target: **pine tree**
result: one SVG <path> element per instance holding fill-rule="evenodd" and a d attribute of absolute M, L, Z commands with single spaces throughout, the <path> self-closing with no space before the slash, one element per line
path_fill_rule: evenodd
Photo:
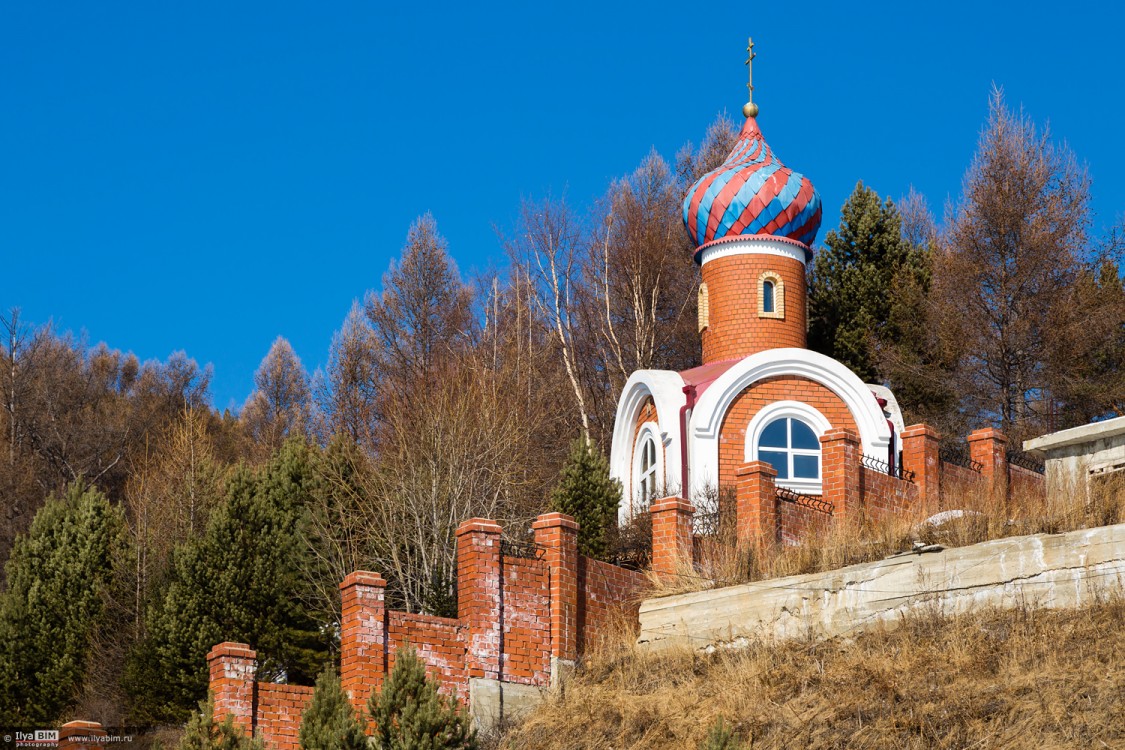
<path fill-rule="evenodd" d="M 310 449 L 300 442 L 291 439 L 257 476 L 243 467 L 229 480 L 226 501 L 213 511 L 204 534 L 177 549 L 171 577 L 163 597 L 148 613 L 146 637 L 133 652 L 126 683 L 134 702 L 134 718 L 143 721 L 183 721 L 194 704 L 206 694 L 208 683 L 206 654 L 216 644 L 227 640 L 250 643 L 258 652 L 260 679 L 312 680 L 328 657 L 326 638 L 309 611 L 310 597 L 305 573 L 310 552 L 302 539 L 314 477 Z"/>
<path fill-rule="evenodd" d="M 552 498 L 552 510 L 573 516 L 579 525 L 578 538 L 579 553 L 593 557 L 602 557 L 608 552 L 610 532 L 614 525 L 622 494 L 621 483 L 611 477 L 606 457 L 590 441 L 580 438 L 572 444 L 570 454 Z"/>
<path fill-rule="evenodd" d="M 737 738 L 733 731 L 727 727 L 721 717 L 712 726 L 707 736 L 704 741 L 700 746 L 700 750 L 741 750 L 744 746 Z"/>
<path fill-rule="evenodd" d="M 311 702 L 302 715 L 299 734 L 299 743 L 301 750 L 366 750 L 368 742 L 363 729 L 362 720 L 356 716 L 333 666 L 329 666 L 318 677 Z"/>
<path fill-rule="evenodd" d="M 7 589 L 0 597 L 0 723 L 10 726 L 46 725 L 55 721 L 73 704 L 88 667 L 91 640 L 104 620 L 108 608 L 105 593 L 113 589 L 114 576 L 120 574 L 129 550 L 124 514 L 95 489 L 77 483 L 70 486 L 64 498 L 50 498 L 35 516 L 28 533 L 18 537 L 7 565 Z"/>
<path fill-rule="evenodd" d="M 925 276 L 925 248 L 914 247 L 902 237 L 902 219 L 891 199 L 880 202 L 878 194 L 860 182 L 842 208 L 840 228 L 828 232 L 824 246 L 817 254 L 810 272 L 809 287 L 809 347 L 839 360 L 868 382 L 881 380 L 873 343 L 891 317 L 894 303 L 896 278 L 905 272 L 916 282 Z"/>
<path fill-rule="evenodd" d="M 424 664 L 410 647 L 396 650 L 394 666 L 380 693 L 373 691 L 368 702 L 368 711 L 375 726 L 374 747 L 378 750 L 475 750 L 478 745 L 467 714 L 458 708 L 454 700 L 439 693 L 435 684 L 427 678 Z"/>
<path fill-rule="evenodd" d="M 227 716 L 222 723 L 215 723 L 213 713 L 214 709 L 212 699 L 208 699 L 199 703 L 199 711 L 192 714 L 186 725 L 185 732 L 178 746 L 178 750 L 264 750 L 264 743 L 260 740 L 247 737 L 239 728 L 234 726 L 231 716 Z"/>

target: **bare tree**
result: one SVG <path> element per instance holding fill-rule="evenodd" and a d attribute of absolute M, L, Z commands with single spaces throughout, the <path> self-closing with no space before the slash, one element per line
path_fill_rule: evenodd
<path fill-rule="evenodd" d="M 333 435 L 341 434 L 370 451 L 374 448 L 378 416 L 378 387 L 380 374 L 378 360 L 378 347 L 374 333 L 365 317 L 361 306 L 356 302 L 352 306 L 341 329 L 333 337 L 325 370 L 316 372 L 313 388 L 317 410 L 318 430 L 322 443 L 327 444 Z"/>
<path fill-rule="evenodd" d="M 946 348 L 959 352 L 959 381 L 964 397 L 963 409 L 977 418 L 991 420 L 1018 439 L 1041 422 L 1051 400 L 1048 367 L 1048 343 L 1061 318 L 1081 311 L 1062 307 L 1069 304 L 1061 291 L 1073 288 L 1087 256 L 1087 230 L 1089 223 L 1089 175 L 1067 148 L 1053 145 L 1047 132 L 1040 134 L 1027 115 L 1010 111 L 1004 104 L 1001 90 L 995 89 L 991 98 L 989 119 L 981 135 L 979 149 L 965 178 L 962 199 L 950 211 L 941 249 L 935 259 L 933 300 Z"/>
<path fill-rule="evenodd" d="M 279 447 L 289 435 L 306 432 L 309 426 L 311 399 L 308 377 L 298 357 L 289 342 L 280 335 L 274 342 L 255 374 L 254 380 L 256 388 L 243 408 L 241 419 L 248 433 L 262 450 L 270 454 Z"/>
<path fill-rule="evenodd" d="M 548 198 L 540 202 L 523 201 L 515 237 L 505 244 L 517 272 L 527 279 L 532 301 L 537 314 L 547 321 L 565 369 L 584 437 L 590 438 L 590 418 L 586 394 L 581 381 L 576 339 L 578 325 L 578 299 L 581 292 L 582 261 L 585 244 L 581 229 L 565 201 Z"/>

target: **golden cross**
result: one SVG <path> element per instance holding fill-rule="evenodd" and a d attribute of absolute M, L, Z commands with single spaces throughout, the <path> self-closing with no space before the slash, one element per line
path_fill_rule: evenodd
<path fill-rule="evenodd" d="M 748 57 L 745 63 L 748 68 L 748 84 L 747 84 L 749 95 L 748 101 L 752 102 L 753 87 L 752 78 L 752 63 L 756 56 L 757 55 L 753 51 L 754 44 L 752 38 L 748 38 L 748 48 L 747 46 Z"/>

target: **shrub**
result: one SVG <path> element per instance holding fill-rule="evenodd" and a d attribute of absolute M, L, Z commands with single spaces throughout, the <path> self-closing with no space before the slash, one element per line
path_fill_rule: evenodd
<path fill-rule="evenodd" d="M 368 711 L 375 726 L 374 747 L 380 750 L 476 750 L 478 744 L 467 714 L 460 710 L 453 699 L 439 693 L 435 684 L 427 678 L 424 665 L 411 648 L 396 651 L 394 667 L 381 692 L 372 692 L 368 702 Z"/>
<path fill-rule="evenodd" d="M 363 750 L 368 746 L 361 719 L 355 715 L 334 668 L 329 666 L 318 677 L 310 704 L 302 716 L 299 735 L 299 744 L 302 750 Z"/>

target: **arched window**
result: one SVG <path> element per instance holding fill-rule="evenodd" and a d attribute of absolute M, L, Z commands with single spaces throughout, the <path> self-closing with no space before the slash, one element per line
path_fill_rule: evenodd
<path fill-rule="evenodd" d="M 640 452 L 639 473 L 637 486 L 640 500 L 646 507 L 655 495 L 657 491 L 657 477 L 658 473 L 656 441 L 651 433 L 646 433 L 640 445 Z"/>
<path fill-rule="evenodd" d="M 701 283 L 698 290 L 697 300 L 698 322 L 698 332 L 701 333 L 709 326 L 709 291 L 706 283 Z"/>
<path fill-rule="evenodd" d="M 784 283 L 778 273 L 771 271 L 764 271 L 758 279 L 758 313 L 760 318 L 767 318 L 784 319 L 785 315 L 784 307 L 785 303 Z"/>
<path fill-rule="evenodd" d="M 756 451 L 758 460 L 769 462 L 777 471 L 778 481 L 786 480 L 819 482 L 821 478 L 821 446 L 817 434 L 806 422 L 794 417 L 780 417 L 768 423 L 761 432 L 757 442 Z"/>

